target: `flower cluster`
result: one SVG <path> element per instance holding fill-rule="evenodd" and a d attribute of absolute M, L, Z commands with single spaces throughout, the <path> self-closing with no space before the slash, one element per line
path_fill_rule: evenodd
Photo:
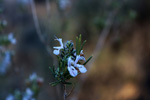
<path fill-rule="evenodd" d="M 0 31 L 4 30 L 4 29 L 7 25 L 7 21 L 4 19 L 2 19 L 4 20 L 0 19 Z"/>
<path fill-rule="evenodd" d="M 1 36 L 0 37 L 0 75 L 4 75 L 7 71 L 7 69 L 8 69 L 11 62 L 11 56 L 13 55 L 14 51 L 12 49 L 12 45 L 15 45 L 17 41 L 16 40 L 14 37 L 14 34 L 13 33 L 9 33 L 8 36 L 3 35 Z"/>
<path fill-rule="evenodd" d="M 9 40 L 11 44 L 16 44 L 16 39 L 14 37 L 13 33 L 10 33 L 8 36 L 8 40 Z"/>
<path fill-rule="evenodd" d="M 86 41 L 85 40 L 82 44 L 81 41 L 81 34 L 80 36 L 76 38 L 76 50 L 74 47 L 74 43 L 71 41 L 67 41 L 67 42 L 63 44 L 62 40 L 63 39 L 59 38 L 54 39 L 57 40 L 59 42 L 60 46 L 54 47 L 53 46 L 54 50 L 53 53 L 58 57 L 59 63 L 58 67 L 56 69 L 55 66 L 51 67 L 50 68 L 51 71 L 56 81 L 57 82 L 52 82 L 51 85 L 54 86 L 58 84 L 58 83 L 69 84 L 71 83 L 66 81 L 74 77 L 75 77 L 79 74 L 82 73 L 86 73 L 87 71 L 86 66 L 85 68 L 85 64 L 93 57 L 89 57 L 88 60 L 86 60 L 83 52 L 83 47 Z"/>
<path fill-rule="evenodd" d="M 71 76 L 75 77 L 76 76 L 78 75 L 78 71 L 77 70 L 78 69 L 81 73 L 85 73 L 88 70 L 84 67 L 84 65 L 80 65 L 80 64 L 78 64 L 78 62 L 83 60 L 86 61 L 85 58 L 83 56 L 77 55 L 75 61 L 74 60 L 72 60 L 72 57 L 70 57 L 68 58 L 68 67 L 67 67 L 70 74 Z M 78 68 L 76 69 L 76 68 Z M 83 51 L 83 50 L 82 50 Z"/>
<path fill-rule="evenodd" d="M 33 73 L 33 74 L 29 76 L 29 77 L 26 81 L 27 89 L 26 87 L 25 91 L 21 92 L 22 91 L 16 90 L 13 94 L 9 94 L 6 99 L 7 100 L 38 100 L 36 98 L 38 97 L 39 91 L 41 87 L 41 86 L 43 83 L 43 78 L 37 76 L 36 73 Z"/>
<path fill-rule="evenodd" d="M 2 35 L 0 38 L 0 45 L 3 46 L 7 46 L 11 44 L 15 45 L 17 42 L 15 37 L 14 39 L 14 33 L 9 33 L 8 36 Z"/>

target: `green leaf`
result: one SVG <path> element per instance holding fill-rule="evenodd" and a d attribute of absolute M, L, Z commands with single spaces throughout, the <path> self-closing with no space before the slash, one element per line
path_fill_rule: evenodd
<path fill-rule="evenodd" d="M 55 86 L 59 84 L 61 82 L 59 81 L 57 81 L 55 82 L 48 83 L 52 86 Z"/>
<path fill-rule="evenodd" d="M 85 46 L 86 41 L 86 39 L 81 46 L 79 53 L 80 53 L 81 49 L 82 51 L 84 44 Z"/>
<path fill-rule="evenodd" d="M 60 71 L 62 71 L 62 63 L 61 61 L 59 67 Z"/>
<path fill-rule="evenodd" d="M 79 38 L 78 43 L 79 41 L 78 50 L 79 48 L 78 53 L 79 54 L 80 54 L 81 42 L 82 38 L 81 40 L 82 37 L 80 33 Z"/>
<path fill-rule="evenodd" d="M 51 72 L 53 75 L 54 77 L 55 73 L 53 69 L 53 65 L 52 68 L 50 66 L 49 68 Z"/>
<path fill-rule="evenodd" d="M 64 84 L 72 85 L 71 84 L 73 83 L 69 82 L 65 82 Z"/>
<path fill-rule="evenodd" d="M 76 37 L 76 53 L 78 56 L 78 46 L 79 48 L 78 43 L 78 37 Z"/>
<path fill-rule="evenodd" d="M 57 68 L 57 74 L 61 73 L 60 72 L 60 68 L 58 66 Z"/>
<path fill-rule="evenodd" d="M 54 64 L 51 68 L 50 66 L 49 68 L 54 78 L 56 79 L 57 71 L 57 69 L 55 72 L 55 69 Z"/>
<path fill-rule="evenodd" d="M 88 59 L 89 60 L 85 60 L 87 61 L 82 65 L 86 65 L 92 58 L 92 57 L 91 55 Z"/>

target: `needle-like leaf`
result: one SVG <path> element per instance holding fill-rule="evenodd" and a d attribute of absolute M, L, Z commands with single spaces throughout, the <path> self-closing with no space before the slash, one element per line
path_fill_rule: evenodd
<path fill-rule="evenodd" d="M 88 59 L 89 60 L 85 60 L 87 61 L 82 65 L 86 65 L 92 58 L 92 57 L 91 55 Z"/>
<path fill-rule="evenodd" d="M 85 45 L 86 41 L 86 39 L 81 46 L 79 53 L 81 50 L 82 50 L 84 45 Z"/>

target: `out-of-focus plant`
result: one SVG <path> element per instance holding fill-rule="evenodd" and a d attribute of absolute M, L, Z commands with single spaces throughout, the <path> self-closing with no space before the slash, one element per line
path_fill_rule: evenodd
<path fill-rule="evenodd" d="M 29 76 L 29 77 L 25 82 L 27 86 L 28 87 L 24 90 L 26 91 L 20 91 L 18 90 L 14 91 L 14 93 L 7 96 L 6 100 L 37 100 L 38 95 L 40 91 L 40 89 L 43 83 L 43 78 L 42 78 L 36 75 L 38 74 L 34 73 L 33 74 Z"/>
<path fill-rule="evenodd" d="M 130 10 L 129 13 L 129 18 L 131 19 L 135 19 L 137 16 L 137 12 L 133 10 Z"/>
<path fill-rule="evenodd" d="M 59 8 L 63 10 L 65 10 L 70 4 L 71 6 L 71 1 L 69 0 L 58 0 Z"/>
<path fill-rule="evenodd" d="M 0 31 L 2 31 L 7 25 L 7 21 L 5 20 L 0 20 Z"/>
<path fill-rule="evenodd" d="M 56 81 L 51 83 L 52 86 L 56 86 L 57 84 L 62 83 L 64 86 L 64 99 L 68 96 L 66 92 L 66 84 L 72 84 L 71 82 L 67 82 L 71 79 L 75 77 L 81 73 L 85 73 L 87 72 L 87 68 L 86 70 L 85 66 L 89 61 L 92 57 L 92 56 L 90 57 L 86 60 L 84 56 L 83 49 L 83 47 L 86 42 L 86 39 L 82 44 L 81 35 L 78 37 L 76 37 L 76 50 L 74 47 L 74 43 L 72 41 L 68 41 L 64 44 L 62 43 L 62 39 L 60 38 L 56 38 L 55 40 L 59 41 L 60 45 L 61 46 L 55 47 L 52 48 L 56 49 L 52 52 L 57 56 L 59 64 L 57 68 L 55 68 L 55 66 L 50 67 L 50 69 Z"/>
<path fill-rule="evenodd" d="M 10 63 L 11 65 L 11 60 L 13 53 L 14 55 L 14 50 L 12 49 L 12 45 L 15 45 L 17 41 L 16 40 L 14 37 L 14 34 L 12 33 L 7 34 L 9 35 L 0 35 L 0 75 L 3 75 L 7 72 L 7 68 L 8 70 Z M 1 24 L 0 26 L 0 30 L 4 28 L 5 27 L 2 28 Z"/>
<path fill-rule="evenodd" d="M 9 35 L 7 36 L 4 35 L 0 37 L 0 45 L 3 46 L 7 46 L 12 44 L 16 44 L 16 39 L 14 38 L 14 34 L 13 33 L 9 33 L 11 34 L 7 34 Z"/>
<path fill-rule="evenodd" d="M 105 26 L 106 16 L 100 16 L 102 17 L 97 17 L 93 19 L 93 22 L 95 26 L 99 29 L 103 29 Z"/>
<path fill-rule="evenodd" d="M 14 47 L 11 45 L 15 45 L 17 41 L 16 42 L 16 38 L 15 38 L 13 33 L 9 33 L 7 36 L 4 31 L 4 30 L 7 25 L 7 21 L 4 19 L 0 19 L 0 34 L 1 32 L 0 37 L 0 75 L 4 75 L 7 71 L 7 69 L 8 69 L 10 65 L 12 60 L 11 61 L 12 56 L 14 53 L 14 51 L 12 47 Z M 3 9 L 0 5 L 0 15 L 1 13 L 2 15 Z M 4 2 L 2 1 L 4 0 L 0 0 L 0 3 Z"/>

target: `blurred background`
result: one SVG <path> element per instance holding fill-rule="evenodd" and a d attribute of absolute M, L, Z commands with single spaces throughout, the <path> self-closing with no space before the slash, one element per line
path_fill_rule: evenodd
<path fill-rule="evenodd" d="M 54 35 L 63 39 L 63 43 L 71 39 L 75 44 L 75 37 L 82 33 L 82 39 L 88 41 L 83 49 L 86 59 L 93 54 L 93 58 L 86 67 L 88 70 L 86 74 L 82 74 L 73 80 L 72 80 L 75 84 L 74 90 L 67 100 L 150 100 L 150 0 L 0 0 L 0 38 L 2 42 L 0 42 L 0 100 L 5 100 L 8 95 L 16 90 L 25 91 L 25 80 L 34 72 L 39 76 L 43 77 L 44 81 L 38 96 L 38 100 L 62 100 L 63 93 L 61 85 L 53 87 L 48 84 L 54 80 L 49 69 L 53 64 L 57 65 L 57 59 L 53 53 L 53 46 L 59 45 L 54 39 Z M 5 40 L 7 36 L 11 43 L 7 43 Z M 68 87 L 69 90 L 72 87 Z"/>

